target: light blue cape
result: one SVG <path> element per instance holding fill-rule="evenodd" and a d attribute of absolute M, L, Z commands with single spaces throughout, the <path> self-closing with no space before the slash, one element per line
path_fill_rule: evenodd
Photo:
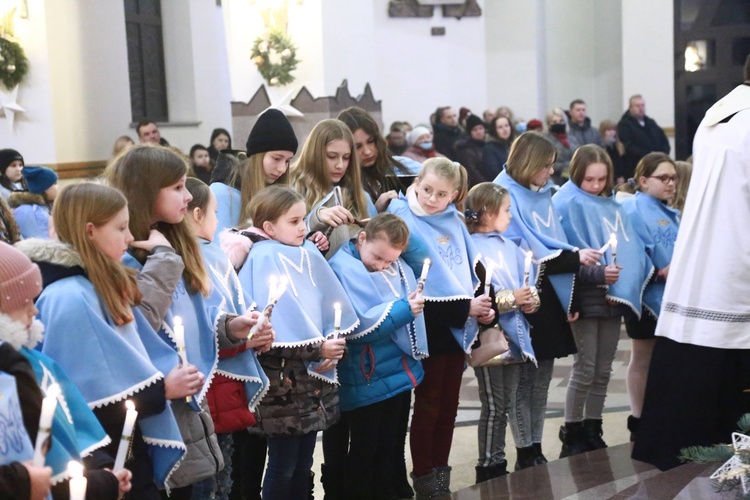
<path fill-rule="evenodd" d="M 628 198 L 622 202 L 622 208 L 630 218 L 635 228 L 645 245 L 645 249 L 653 264 L 659 270 L 664 268 L 670 264 L 679 227 L 679 211 L 668 206 L 654 197 L 638 191 L 634 196 Z M 648 284 L 644 293 L 643 300 L 644 307 L 657 319 L 660 312 L 665 286 L 663 282 L 653 282 Z"/>
<path fill-rule="evenodd" d="M 0 442 L 0 465 L 8 465 L 14 462 L 22 462 L 31 461 L 35 452 L 24 424 L 16 383 L 15 377 L 4 372 L 0 372 L 0 419 L 3 423 Z"/>
<path fill-rule="evenodd" d="M 350 244 L 342 246 L 329 262 L 333 270 L 339 278 L 355 309 L 360 321 L 359 325 L 348 337 L 357 338 L 363 337 L 376 330 L 389 315 L 394 302 L 409 296 L 416 288 L 416 280 L 413 272 L 400 258 L 383 271 L 369 272 L 360 259 L 354 257 Z M 404 353 L 418 360 L 424 359 L 428 354 L 424 317 L 421 313 L 415 320 L 391 333 L 391 339 Z"/>
<path fill-rule="evenodd" d="M 174 317 L 179 316 L 182 320 L 184 327 L 185 350 L 188 363 L 194 365 L 204 376 L 204 384 L 200 391 L 190 399 L 189 405 L 197 412 L 201 412 L 200 403 L 204 398 L 209 388 L 218 365 L 218 339 L 216 333 L 216 325 L 223 315 L 215 309 L 209 310 L 203 296 L 199 293 L 189 293 L 182 276 L 173 295 L 173 300 L 158 332 L 163 341 L 176 351 L 176 345 L 174 341 Z M 126 265 L 140 271 L 143 267 L 130 253 L 126 253 L 123 260 Z"/>
<path fill-rule="evenodd" d="M 242 315 L 255 309 L 255 305 L 251 299 L 246 296 L 235 271 L 225 254 L 217 244 L 200 239 L 201 248 L 206 266 L 212 282 L 212 289 L 210 295 L 205 301 L 209 311 L 209 316 L 219 318 L 224 313 Z M 234 356 L 219 359 L 217 372 L 227 377 L 244 383 L 249 407 L 252 412 L 268 389 L 269 382 L 253 350 L 248 349 Z"/>
<path fill-rule="evenodd" d="M 84 276 L 74 276 L 54 282 L 44 289 L 37 302 L 41 320 L 46 326 L 46 334 L 42 351 L 59 365 L 78 388 L 89 407 L 93 409 L 112 404 L 123 404 L 124 400 L 161 379 L 178 364 L 177 354 L 157 336 L 139 310 L 133 309 L 134 321 L 122 326 L 115 326 L 91 283 Z M 137 421 L 153 462 L 154 476 L 157 483 L 162 487 L 186 450 L 171 408 L 168 404 L 162 413 L 144 418 L 139 417 Z"/>
<path fill-rule="evenodd" d="M 517 183 L 504 169 L 493 182 L 504 187 L 509 191 L 511 198 L 511 213 L 513 217 L 507 230 L 503 235 L 519 245 L 527 245 L 533 253 L 533 258 L 540 264 L 558 257 L 563 250 L 578 251 L 577 247 L 569 243 L 560 222 L 560 218 L 551 200 L 551 188 L 555 185 L 550 181 L 538 192 L 532 191 Z M 574 273 L 563 274 L 549 275 L 550 282 L 567 313 L 571 313 Z"/>
<path fill-rule="evenodd" d="M 561 217 L 561 222 L 570 243 L 582 248 L 600 249 L 608 242 L 612 233 L 616 234 L 617 242 L 616 260 L 618 265 L 622 267 L 618 281 L 608 286 L 607 299 L 627 305 L 639 318 L 642 310 L 642 296 L 653 272 L 653 267 L 650 260 L 643 250 L 644 246 L 630 219 L 621 206 L 613 197 L 594 196 L 584 191 L 572 181 L 564 184 L 552 199 Z M 612 252 L 610 247 L 604 254 L 605 265 L 612 264 Z"/>
<path fill-rule="evenodd" d="M 454 205 L 450 204 L 443 212 L 430 215 L 416 215 L 411 209 L 407 198 L 402 196 L 390 202 L 388 211 L 400 216 L 406 223 L 410 230 L 426 243 L 431 262 L 423 293 L 426 301 L 439 302 L 468 299 L 473 299 L 479 280 L 474 270 L 476 263 L 480 257 L 462 219 Z M 478 333 L 478 324 L 476 318 L 469 316 L 463 328 L 451 328 L 454 338 L 466 353 L 470 351 Z"/>
<path fill-rule="evenodd" d="M 238 276 L 244 290 L 264 307 L 268 297 L 270 279 L 272 275 L 279 277 L 286 276 L 288 280 L 287 290 L 280 298 L 273 311 L 271 320 L 276 336 L 273 347 L 297 347 L 322 342 L 334 334 L 334 303 L 340 303 L 342 311 L 340 335 L 350 334 L 359 323 L 356 313 L 336 276 L 316 246 L 307 240 L 300 246 L 289 246 L 273 240 L 265 240 L 254 244 Z M 314 371 L 321 362 L 305 362 L 309 375 L 337 384 L 336 368 L 321 373 Z"/>
<path fill-rule="evenodd" d="M 491 280 L 495 292 L 502 290 L 515 290 L 523 287 L 524 275 L 525 255 L 515 243 L 496 232 L 472 234 L 472 239 L 482 256 L 481 260 L 486 270 L 492 265 L 493 270 Z M 514 359 L 521 361 L 532 360 L 536 365 L 536 359 L 530 336 L 530 326 L 523 313 L 519 310 L 515 310 L 500 315 L 498 319 L 499 324 L 510 340 L 510 352 Z M 529 282 L 533 284 L 536 279 L 536 271 L 533 265 L 530 271 Z"/>

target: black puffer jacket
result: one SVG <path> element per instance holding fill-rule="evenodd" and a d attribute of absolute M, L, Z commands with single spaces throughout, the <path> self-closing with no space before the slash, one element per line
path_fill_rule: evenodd
<path fill-rule="evenodd" d="M 664 132 L 654 120 L 647 116 L 644 117 L 644 125 L 642 125 L 626 111 L 618 124 L 617 131 L 618 137 L 626 149 L 623 158 L 623 173 L 627 173 L 626 178 L 632 177 L 636 166 L 642 157 L 651 152 L 663 152 L 668 154 L 670 151 L 670 146 L 667 138 Z"/>
<path fill-rule="evenodd" d="M 613 306 L 609 304 L 606 298 L 607 291 L 605 279 L 605 266 L 580 266 L 577 276 L 577 284 L 576 288 L 580 307 L 580 314 L 581 318 L 591 319 L 593 318 L 604 319 L 611 318 L 623 315 L 627 312 L 628 307 L 621 304 Z"/>

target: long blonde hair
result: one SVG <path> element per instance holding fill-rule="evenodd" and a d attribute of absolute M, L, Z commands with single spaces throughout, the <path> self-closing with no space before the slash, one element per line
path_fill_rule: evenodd
<path fill-rule="evenodd" d="M 367 217 L 367 203 L 363 187 L 359 163 L 352 133 L 344 122 L 333 119 L 327 119 L 320 122 L 315 126 L 306 140 L 299 158 L 290 170 L 290 180 L 292 185 L 305 199 L 308 211 L 332 191 L 334 186 L 331 180 L 327 165 L 326 146 L 336 140 L 344 140 L 349 144 L 351 153 L 347 170 L 339 184 L 342 189 L 343 205 L 357 218 Z"/>
<path fill-rule="evenodd" d="M 252 155 L 241 161 L 237 160 L 232 157 L 228 157 L 228 161 L 233 163 L 231 173 L 228 182 L 229 185 L 240 185 L 241 200 L 241 204 L 239 220 L 235 222 L 239 225 L 246 223 L 250 218 L 249 207 L 249 203 L 256 194 L 267 187 L 266 179 L 263 165 L 264 157 L 271 152 L 263 152 Z M 274 182 L 274 185 L 287 186 L 290 172 L 288 170 Z"/>
<path fill-rule="evenodd" d="M 80 183 L 64 187 L 56 199 L 53 215 L 54 226 L 60 241 L 72 245 L 79 254 L 84 264 L 87 276 L 102 299 L 110 315 L 117 325 L 123 325 L 133 321 L 132 307 L 140 303 L 141 296 L 135 277 L 136 271 L 105 255 L 86 234 L 86 224 L 91 223 L 97 227 L 104 225 L 128 205 L 122 193 L 110 187 L 94 183 Z"/>
<path fill-rule="evenodd" d="M 458 194 L 452 202 L 461 213 L 463 210 L 463 202 L 467 195 L 467 173 L 465 168 L 458 163 L 443 157 L 434 157 L 426 160 L 417 178 L 420 182 L 428 173 L 433 173 L 438 177 L 446 180 L 451 183 Z"/>
<path fill-rule="evenodd" d="M 151 227 L 161 231 L 175 250 L 182 258 L 185 266 L 183 275 L 189 293 L 201 293 L 207 296 L 210 290 L 210 281 L 203 260 L 201 251 L 188 220 L 184 219 L 178 224 L 159 222 L 152 226 L 152 217 L 155 212 L 157 198 L 161 189 L 177 183 L 188 171 L 188 163 L 181 157 L 167 148 L 150 144 L 139 144 L 124 151 L 113 160 L 107 167 L 105 175 L 110 185 L 122 191 L 129 202 L 130 229 L 136 241 L 148 239 Z M 138 249 L 133 251 L 136 257 L 142 264 L 147 259 L 148 252 Z"/>
<path fill-rule="evenodd" d="M 670 204 L 670 206 L 682 212 L 684 208 L 693 169 L 692 163 L 685 161 L 676 161 L 675 164 L 677 179 L 675 190 L 675 194 Z"/>

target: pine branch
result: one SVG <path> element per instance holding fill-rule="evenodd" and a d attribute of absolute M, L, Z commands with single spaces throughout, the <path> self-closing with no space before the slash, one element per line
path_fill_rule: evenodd
<path fill-rule="evenodd" d="M 740 419 L 737 424 L 739 429 L 741 433 L 746 434 L 750 433 L 750 413 L 745 413 Z"/>
<path fill-rule="evenodd" d="M 681 449 L 680 461 L 692 461 L 698 463 L 723 462 L 729 460 L 734 454 L 731 446 L 726 444 L 719 444 L 721 445 L 707 446 L 693 446 Z"/>

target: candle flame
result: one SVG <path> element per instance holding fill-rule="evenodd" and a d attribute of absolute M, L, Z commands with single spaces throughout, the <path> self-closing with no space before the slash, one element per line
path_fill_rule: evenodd
<path fill-rule="evenodd" d="M 428 266 L 432 265 L 431 264 L 431 260 L 428 258 L 427 257 L 424 261 L 424 264 Z"/>
<path fill-rule="evenodd" d="M 271 288 L 275 288 L 277 284 L 278 280 L 278 277 L 275 275 L 271 275 L 269 279 L 270 286 Z"/>
<path fill-rule="evenodd" d="M 127 410 L 135 410 L 135 406 L 133 402 L 130 400 L 126 400 L 125 403 Z"/>
<path fill-rule="evenodd" d="M 174 326 L 176 327 L 181 326 L 183 325 L 182 320 L 180 316 L 174 316 Z"/>
<path fill-rule="evenodd" d="M 80 463 L 76 461 L 69 461 L 67 467 L 67 471 L 73 479 L 75 479 L 83 477 L 84 466 Z"/>
<path fill-rule="evenodd" d="M 60 386 L 57 384 L 53 384 L 48 387 L 48 388 L 46 392 L 46 396 L 52 398 L 57 399 L 61 393 Z"/>
<path fill-rule="evenodd" d="M 282 276 L 280 280 L 280 285 L 284 287 L 286 287 L 288 284 L 288 280 L 287 276 Z"/>
<path fill-rule="evenodd" d="M 532 259 L 533 257 L 533 253 L 531 250 L 526 254 L 529 259 Z"/>
<path fill-rule="evenodd" d="M 334 303 L 334 309 L 338 311 L 342 310 L 341 309 L 341 304 L 337 302 L 338 303 Z"/>

